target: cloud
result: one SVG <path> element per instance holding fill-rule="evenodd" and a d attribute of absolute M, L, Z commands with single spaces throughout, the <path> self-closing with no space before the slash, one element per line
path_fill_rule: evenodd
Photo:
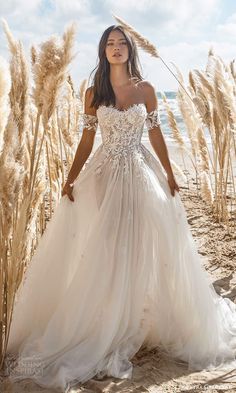
<path fill-rule="evenodd" d="M 219 14 L 219 5 L 222 0 L 197 0 L 193 1 L 185 0 L 170 0 L 166 1 L 148 0 L 120 0 L 116 3 L 112 0 L 105 0 L 105 2 L 112 10 L 116 14 L 124 18 L 126 17 L 128 23 L 135 23 L 141 26 L 143 30 L 151 30 L 158 35 L 166 34 L 170 36 L 175 33 L 182 34 L 192 34 L 200 26 L 204 26 L 210 19 Z"/>
<path fill-rule="evenodd" d="M 116 23 L 111 14 L 116 14 L 132 25 L 142 34 L 148 38 L 156 45 L 162 56 L 168 62 L 174 61 L 187 77 L 189 69 L 205 66 L 210 45 L 226 61 L 232 60 L 235 55 L 236 12 L 227 17 L 227 3 L 222 0 L 167 0 L 163 1 L 153 0 L 40 0 L 31 1 L 25 0 L 6 0 L 0 2 L 0 15 L 6 19 L 15 38 L 22 40 L 28 54 L 31 44 L 36 45 L 46 40 L 53 34 L 62 35 L 66 25 L 73 21 L 77 21 L 77 32 L 75 46 L 76 57 L 71 66 L 72 76 L 77 84 L 88 76 L 96 64 L 99 40 L 103 32 L 108 26 Z M 149 79 L 161 89 L 174 89 L 178 87 L 177 83 L 173 77 L 160 61 L 152 58 L 140 50 L 140 59 L 143 64 L 144 76 Z M 0 53 L 3 57 L 8 58 L 7 43 L 3 33 L 0 28 Z"/>
<path fill-rule="evenodd" d="M 236 13 L 235 13 L 229 17 L 224 23 L 217 25 L 216 30 L 217 35 L 219 40 L 223 40 L 236 42 Z"/>
<path fill-rule="evenodd" d="M 190 71 L 196 69 L 205 70 L 208 58 L 208 50 L 212 47 L 215 53 L 221 57 L 228 64 L 233 58 L 232 54 L 235 54 L 235 46 L 233 43 L 229 43 L 205 40 L 198 43 L 192 44 L 185 42 L 163 46 L 159 48 L 162 57 L 173 72 L 176 74 L 176 70 L 173 63 L 177 66 L 183 75 L 186 83 L 188 83 L 188 76 Z M 143 68 L 145 78 L 152 81 L 158 90 L 162 91 L 173 90 L 178 90 L 179 85 L 175 78 L 159 59 L 150 57 L 148 54 L 140 52 L 140 58 Z"/>
<path fill-rule="evenodd" d="M 31 2 L 30 2 L 26 0 L 10 0 L 6 1 L 1 1 L 0 4 L 0 14 L 5 16 L 10 15 L 16 15 L 24 11 L 28 10 L 29 13 L 35 12 L 35 10 L 37 10 L 39 6 L 42 2 L 42 0 L 35 0 Z"/>

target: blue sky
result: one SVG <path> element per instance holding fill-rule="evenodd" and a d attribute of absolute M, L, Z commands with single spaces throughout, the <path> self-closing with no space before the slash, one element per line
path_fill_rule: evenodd
<path fill-rule="evenodd" d="M 22 41 L 29 57 L 31 44 L 37 45 L 53 34 L 62 35 L 65 28 L 70 22 L 74 21 L 78 24 L 74 51 L 78 54 L 69 68 L 77 89 L 84 78 L 88 78 L 89 74 L 96 65 L 99 40 L 104 30 L 109 26 L 116 23 L 112 13 L 122 18 L 150 40 L 157 48 L 160 54 L 174 71 L 173 62 L 179 68 L 187 81 L 188 72 L 193 69 L 204 69 L 206 64 L 208 52 L 210 47 L 228 63 L 236 57 L 236 0 L 103 0 L 31 0 L 6 0 L 0 2 L 0 15 L 7 21 L 14 36 Z M 177 90 L 178 84 L 174 78 L 161 62 L 139 49 L 139 54 L 144 78 L 153 83 L 158 91 Z M 9 59 L 6 39 L 1 28 L 0 33 L 0 56 Z"/>

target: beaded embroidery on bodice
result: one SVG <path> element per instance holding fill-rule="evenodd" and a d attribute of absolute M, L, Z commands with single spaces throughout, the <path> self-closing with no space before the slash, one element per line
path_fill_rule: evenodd
<path fill-rule="evenodd" d="M 135 104 L 125 110 L 119 110 L 111 106 L 100 106 L 97 110 L 97 116 L 100 127 L 102 140 L 105 150 L 113 153 L 117 153 L 121 150 L 123 151 L 128 148 L 129 150 L 136 147 L 140 144 L 147 112 L 144 104 Z"/>
<path fill-rule="evenodd" d="M 96 116 L 84 114 L 84 126 L 89 130 L 97 131 L 98 122 L 100 127 L 102 142 L 95 155 L 99 155 L 101 148 L 103 153 L 103 158 L 99 162 L 95 170 L 96 175 L 97 174 L 101 173 L 103 165 L 109 160 L 111 168 L 117 169 L 119 167 L 124 168 L 125 173 L 129 173 L 129 168 L 128 161 L 124 158 L 132 157 L 132 161 L 135 166 L 139 167 L 144 157 L 143 148 L 141 141 L 145 123 L 148 130 L 149 130 L 161 124 L 158 108 L 148 113 L 144 103 L 137 103 L 124 110 L 120 110 L 111 105 L 110 106 L 100 105 L 97 111 Z"/>

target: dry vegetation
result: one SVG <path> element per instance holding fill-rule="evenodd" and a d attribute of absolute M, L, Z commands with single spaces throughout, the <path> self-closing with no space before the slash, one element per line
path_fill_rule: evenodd
<path fill-rule="evenodd" d="M 4 27 L 11 55 L 9 67 L 1 58 L 0 65 L 0 175 L 0 278 L 1 297 L 0 302 L 0 331 L 1 337 L 0 346 L 1 366 L 5 354 L 15 295 L 39 239 L 44 231 L 47 219 L 51 217 L 54 207 L 60 198 L 62 185 L 66 176 L 66 170 L 72 163 L 78 141 L 78 132 L 81 109 L 81 100 L 77 100 L 71 79 L 67 73 L 67 69 L 73 57 L 72 52 L 75 30 L 73 25 L 66 30 L 61 40 L 56 37 L 51 38 L 42 44 L 38 50 L 32 47 L 31 54 L 33 87 L 29 86 L 29 70 L 22 45 L 14 39 L 6 23 Z"/>
<path fill-rule="evenodd" d="M 188 136 L 190 148 L 186 145 L 165 97 L 163 98 L 167 112 L 170 127 L 174 138 L 180 149 L 187 153 L 190 157 L 202 198 L 212 207 L 212 212 L 217 221 L 226 223 L 229 233 L 235 232 L 236 204 L 236 73 L 234 61 L 231 62 L 229 66 L 225 64 L 221 58 L 217 56 L 210 50 L 208 56 L 208 61 L 205 71 L 194 70 L 189 73 L 189 85 L 184 89 L 180 87 L 178 91 L 177 98 L 180 110 Z M 184 81 L 179 69 L 177 72 L 182 86 L 184 86 Z M 207 143 L 207 136 L 210 136 L 210 144 Z M 190 93 L 185 95 L 185 89 Z"/>
<path fill-rule="evenodd" d="M 10 65 L 0 58 L 0 287 L 1 291 L 0 302 L 0 348 L 1 368 L 4 359 L 10 326 L 15 295 L 39 240 L 43 233 L 48 219 L 52 216 L 54 208 L 60 199 L 62 186 L 67 175 L 67 170 L 71 165 L 78 142 L 84 91 L 87 83 L 81 85 L 79 97 L 75 94 L 73 84 L 67 70 L 73 57 L 72 50 L 75 32 L 73 24 L 66 30 L 62 38 L 51 37 L 36 50 L 33 46 L 31 52 L 31 67 L 33 86 L 29 85 L 30 72 L 21 43 L 15 40 L 5 22 L 4 27 L 11 55 Z M 235 219 L 235 177 L 232 172 L 236 157 L 235 132 L 236 108 L 235 104 L 236 88 L 236 74 L 233 62 L 228 66 L 210 51 L 206 71 L 195 70 L 189 74 L 188 96 L 182 86 L 178 92 L 178 101 L 191 145 L 190 149 L 186 145 L 165 97 L 164 98 L 170 126 L 177 144 L 189 155 L 201 193 L 202 198 L 212 207 L 213 214 L 218 220 L 226 223 L 229 233 L 232 232 Z M 211 138 L 211 152 L 206 142 L 207 131 Z M 179 71 L 179 77 L 184 85 L 183 79 Z"/>
<path fill-rule="evenodd" d="M 153 57 L 158 58 L 171 73 L 179 83 L 178 100 L 184 123 L 187 129 L 191 147 L 190 151 L 186 146 L 179 130 L 174 116 L 168 105 L 166 98 L 163 96 L 167 112 L 170 127 L 174 138 L 181 150 L 187 152 L 192 162 L 196 175 L 197 184 L 200 180 L 201 195 L 212 207 L 213 214 L 219 221 L 226 221 L 229 232 L 235 229 L 235 184 L 236 134 L 236 73 L 234 60 L 228 65 L 218 56 L 213 55 L 213 50 L 209 50 L 207 66 L 205 71 L 194 70 L 189 73 L 189 84 L 186 88 L 181 72 L 176 68 L 178 77 L 172 71 L 161 56 L 158 50 L 147 38 L 143 36 L 132 26 L 118 16 L 113 15 L 117 22 L 130 33 L 137 45 Z M 205 135 L 206 131 L 210 132 L 211 142 L 211 152 L 209 151 Z"/>

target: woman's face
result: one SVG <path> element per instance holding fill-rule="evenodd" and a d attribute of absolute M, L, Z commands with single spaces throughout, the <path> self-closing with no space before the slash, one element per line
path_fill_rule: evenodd
<path fill-rule="evenodd" d="M 105 51 L 107 59 L 111 64 L 122 64 L 127 62 L 129 55 L 128 49 L 128 45 L 125 37 L 121 32 L 117 30 L 114 30 L 110 32 L 110 33 L 107 40 L 106 47 Z"/>

